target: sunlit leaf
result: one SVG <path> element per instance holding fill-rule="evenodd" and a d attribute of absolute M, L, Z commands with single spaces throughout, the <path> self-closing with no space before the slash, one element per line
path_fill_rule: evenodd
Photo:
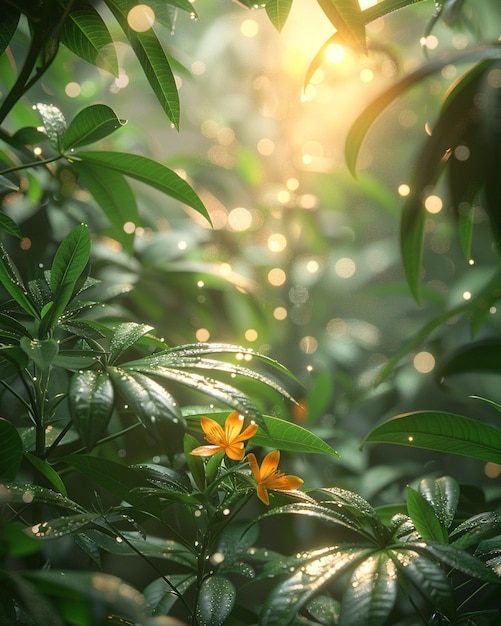
<path fill-rule="evenodd" d="M 345 44 L 352 47 L 356 50 L 365 52 L 366 48 L 365 25 L 360 6 L 358 0 L 317 0 L 320 7 L 336 29 Z"/>
<path fill-rule="evenodd" d="M 267 0 L 265 6 L 266 12 L 270 20 L 278 31 L 281 31 L 288 17 L 292 4 L 292 0 Z"/>
<path fill-rule="evenodd" d="M 360 626 L 384 624 L 395 604 L 397 593 L 397 584 L 396 567 L 390 556 L 390 551 L 381 551 L 364 560 L 354 571 L 344 593 L 341 607 L 340 626 Z"/>
<path fill-rule="evenodd" d="M 60 35 L 62 43 L 74 53 L 86 61 L 107 71 L 118 77 L 118 62 L 112 39 L 107 27 L 99 14 L 91 4 L 82 3 L 70 11 L 63 24 Z"/>
<path fill-rule="evenodd" d="M 68 150 L 95 142 L 106 137 L 125 124 L 127 122 L 118 118 L 111 108 L 103 104 L 94 104 L 83 109 L 72 119 L 64 136 L 64 149 Z"/>
<path fill-rule="evenodd" d="M 485 462 L 490 462 L 501 464 L 501 430 L 490 425 L 463 416 L 445 412 L 435 411 L 422 411 L 397 416 L 375 428 L 364 440 L 363 445 L 367 443 L 391 443 L 418 448 L 422 448 L 480 459 Z"/>
<path fill-rule="evenodd" d="M 69 406 L 74 425 L 79 434 L 83 444 L 90 451 L 106 430 L 113 411 L 115 398 L 112 384 L 108 375 L 96 370 L 80 370 L 73 375 L 70 382 L 68 393 Z"/>
<path fill-rule="evenodd" d="M 62 152 L 64 143 L 64 137 L 67 127 L 65 118 L 60 109 L 51 104 L 37 103 L 36 108 L 39 112 L 42 118 L 44 131 L 48 138 L 53 148 L 58 152 Z"/>
<path fill-rule="evenodd" d="M 319 592 L 322 588 L 348 569 L 355 566 L 363 561 L 373 552 L 372 548 L 356 545 L 342 545 L 319 550 L 304 554 L 305 564 L 290 577 L 283 582 L 275 586 L 269 595 L 265 599 L 259 623 L 263 626 L 281 626 L 292 622 L 297 613 L 308 601 L 311 597 Z"/>
<path fill-rule="evenodd" d="M 143 156 L 109 151 L 101 152 L 89 152 L 78 152 L 78 157 L 87 163 L 94 164 L 100 167 L 115 171 L 121 174 L 135 179 L 158 190 L 196 210 L 210 222 L 210 218 L 204 205 L 188 183 L 172 170 L 153 160 Z"/>
<path fill-rule="evenodd" d="M 449 476 L 444 476 L 436 479 L 426 478 L 421 480 L 419 484 L 419 492 L 429 503 L 432 507 L 438 519 L 445 528 L 449 528 L 453 522 L 458 504 L 460 491 L 459 485 L 455 479 Z"/>

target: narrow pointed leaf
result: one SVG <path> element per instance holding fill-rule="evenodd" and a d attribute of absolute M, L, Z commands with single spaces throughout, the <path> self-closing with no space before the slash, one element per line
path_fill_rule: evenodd
<path fill-rule="evenodd" d="M 151 434 L 165 445 L 171 446 L 171 452 L 177 447 L 181 447 L 182 438 L 185 422 L 181 415 L 176 401 L 162 386 L 150 378 L 140 373 L 116 367 L 108 367 L 107 371 L 111 377 L 114 387 L 122 397 L 128 407 Z"/>
<path fill-rule="evenodd" d="M 87 151 L 78 153 L 78 157 L 88 163 L 93 163 L 100 167 L 112 170 L 135 179 L 158 190 L 196 210 L 210 222 L 210 217 L 204 205 L 188 183 L 172 170 L 153 160 L 143 156 L 109 151 L 103 152 L 93 152 Z"/>
<path fill-rule="evenodd" d="M 25 336 L 20 339 L 20 346 L 30 359 L 44 372 L 48 372 L 52 365 L 59 351 L 59 346 L 56 340 L 50 339 L 45 340 L 33 339 L 32 340 Z"/>
<path fill-rule="evenodd" d="M 361 9 L 358 0 L 317 0 L 319 5 L 327 17 L 339 33 L 345 44 L 352 47 L 356 50 L 366 52 L 365 24 Z"/>
<path fill-rule="evenodd" d="M 401 415 L 390 420 L 377 427 L 364 439 L 363 446 L 367 443 L 392 443 L 456 454 L 491 462 L 501 464 L 501 430 L 494 427 L 466 417 L 450 413 L 434 411 L 424 411 Z"/>
<path fill-rule="evenodd" d="M 59 509 L 73 511 L 79 513 L 86 512 L 79 504 L 57 492 L 53 490 L 29 483 L 17 483 L 3 483 L 4 490 L 1 497 L 6 501 L 16 503 L 37 502 L 44 503 L 53 507 L 58 507 Z"/>
<path fill-rule="evenodd" d="M 130 322 L 128 323 L 121 323 L 114 329 L 110 344 L 110 349 L 109 362 L 112 363 L 116 361 L 125 351 L 136 343 L 146 334 L 153 330 L 153 327 L 148 325 Z"/>
<path fill-rule="evenodd" d="M 444 544 L 448 544 L 448 535 L 437 516 L 432 506 L 421 494 L 410 487 L 407 488 L 407 509 L 417 531 L 424 540 L 431 540 Z"/>
<path fill-rule="evenodd" d="M 93 448 L 99 439 L 105 432 L 112 414 L 114 406 L 114 390 L 108 375 L 94 370 L 82 370 L 75 373 L 71 379 L 69 387 L 69 406 L 74 425 L 85 447 L 89 450 Z"/>
<path fill-rule="evenodd" d="M 29 452 L 25 452 L 25 457 L 52 485 L 58 492 L 67 497 L 67 492 L 64 483 L 59 475 L 50 464 Z"/>
<path fill-rule="evenodd" d="M 434 543 L 421 543 L 415 545 L 416 551 L 429 555 L 446 566 L 457 570 L 471 577 L 501 585 L 501 577 L 496 574 L 478 558 L 466 551 L 458 548 L 453 545 L 442 545 Z"/>
<path fill-rule="evenodd" d="M 115 76 L 119 74 L 117 57 L 112 38 L 102 18 L 92 5 L 83 3 L 72 10 L 64 21 L 60 35 L 62 43 L 75 54 L 86 61 L 109 72 Z"/>
<path fill-rule="evenodd" d="M 451 540 L 455 547 L 466 549 L 479 544 L 482 541 L 489 539 L 490 537 L 497 536 L 501 533 L 501 518 L 499 514 L 495 512 L 486 512 L 474 516 L 466 520 L 457 526 L 450 534 Z"/>
<path fill-rule="evenodd" d="M 341 605 L 340 626 L 377 626 L 385 623 L 395 603 L 397 594 L 397 584 L 396 567 L 388 553 L 385 551 L 375 554 L 364 560 L 354 572 L 343 596 L 343 601 Z"/>
<path fill-rule="evenodd" d="M 501 351 L 501 339 L 496 337 L 492 337 L 467 344 L 459 348 L 447 359 L 441 365 L 437 374 L 440 379 L 447 376 L 471 372 L 490 372 L 494 374 L 499 374 L 501 370 L 500 349 Z"/>
<path fill-rule="evenodd" d="M 145 76 L 163 109 L 174 126 L 178 129 L 180 112 L 179 99 L 176 84 L 169 62 L 160 42 L 152 29 L 142 32 L 136 32 L 129 27 L 127 17 L 129 10 L 134 7 L 136 3 L 130 0 L 105 0 L 106 4 L 120 25 L 144 71 Z"/>
<path fill-rule="evenodd" d="M 39 318 L 39 314 L 29 298 L 27 290 L 22 280 L 18 270 L 2 244 L 0 244 L 0 282 L 9 294 L 23 309 L 27 313 L 35 318 Z"/>
<path fill-rule="evenodd" d="M 85 108 L 78 113 L 69 125 L 64 137 L 64 149 L 68 150 L 95 142 L 106 137 L 125 124 L 126 120 L 120 120 L 116 115 L 111 108 L 103 104 L 96 104 Z"/>
<path fill-rule="evenodd" d="M 437 565 L 433 559 L 424 558 L 416 552 L 399 547 L 390 552 L 394 560 L 396 567 L 400 574 L 411 582 L 417 589 L 421 590 L 428 599 L 431 606 L 438 608 L 447 615 L 451 615 L 454 609 L 451 581 L 442 569 Z"/>
<path fill-rule="evenodd" d="M 22 234 L 17 224 L 8 216 L 4 213 L 0 213 L 0 230 L 19 239 L 22 239 Z M 18 192 L 18 188 L 14 186 L 14 190 Z"/>
<path fill-rule="evenodd" d="M 133 249 L 134 234 L 125 231 L 123 226 L 127 223 L 137 225 L 141 223 L 134 194 L 124 176 L 118 172 L 102 167 L 98 164 L 83 159 L 79 161 L 72 160 L 71 165 L 101 208 L 111 224 L 113 237 L 120 243 L 128 253 L 132 253 Z"/>
<path fill-rule="evenodd" d="M 0 56 L 8 46 L 17 29 L 21 12 L 14 6 L 6 5 L 2 7 L 2 18 L 0 26 Z"/>

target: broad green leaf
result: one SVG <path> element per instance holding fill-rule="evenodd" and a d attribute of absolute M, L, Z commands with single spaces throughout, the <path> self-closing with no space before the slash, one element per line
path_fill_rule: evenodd
<path fill-rule="evenodd" d="M 69 407 L 74 425 L 81 438 L 83 444 L 88 450 L 92 449 L 106 430 L 113 411 L 115 398 L 112 384 L 107 374 L 94 370 L 82 370 L 75 373 L 71 379 L 68 392 Z"/>
<path fill-rule="evenodd" d="M 68 18 L 64 20 L 60 35 L 62 43 L 75 54 L 86 61 L 107 71 L 115 76 L 119 76 L 118 62 L 112 38 L 104 22 L 99 14 L 90 3 L 86 4 L 82 3 L 69 12 Z"/>
<path fill-rule="evenodd" d="M 24 456 L 52 485 L 58 492 L 65 496 L 67 496 L 66 488 L 58 473 L 46 461 L 41 459 L 33 454 L 25 452 Z"/>
<path fill-rule="evenodd" d="M 96 104 L 87 107 L 80 111 L 70 123 L 64 137 L 64 149 L 68 150 L 95 142 L 106 137 L 125 124 L 127 122 L 118 118 L 111 108 L 103 104 Z"/>
<path fill-rule="evenodd" d="M 89 260 L 91 248 L 89 230 L 85 224 L 81 224 L 73 229 L 60 244 L 54 257 L 50 275 L 50 284 L 54 297 L 52 306 L 46 310 L 42 323 L 40 333 L 42 335 L 53 327 L 64 312 L 76 289 L 76 285 Z"/>
<path fill-rule="evenodd" d="M 316 0 L 325 14 L 336 29 L 345 44 L 352 47 L 357 51 L 365 52 L 366 48 L 365 25 L 360 6 L 358 0 Z"/>
<path fill-rule="evenodd" d="M 97 520 L 101 521 L 103 517 L 102 513 L 86 512 L 86 513 L 62 516 L 33 525 L 29 530 L 29 536 L 34 536 L 40 539 L 47 540 L 53 540 L 65 535 L 75 533 L 84 528 L 90 525 Z"/>
<path fill-rule="evenodd" d="M 112 170 L 146 184 L 191 207 L 200 213 L 210 222 L 210 217 L 204 205 L 188 183 L 172 170 L 153 160 L 143 156 L 109 151 L 99 152 L 86 151 L 78 153 L 78 157 L 87 163 L 94 164 L 101 168 Z"/>
<path fill-rule="evenodd" d="M 114 329 L 110 344 L 110 349 L 109 362 L 114 363 L 125 351 L 136 343 L 146 334 L 153 330 L 153 327 L 147 325 L 130 322 L 128 323 L 121 323 Z"/>
<path fill-rule="evenodd" d="M 42 103 L 38 103 L 35 105 L 42 118 L 44 131 L 48 138 L 53 148 L 58 152 L 62 152 L 64 143 L 64 137 L 67 127 L 65 118 L 61 111 L 56 106 Z"/>
<path fill-rule="evenodd" d="M 22 574 L 27 578 L 48 596 L 55 599 L 60 598 L 65 599 L 66 609 L 71 614 L 81 602 L 88 606 L 89 602 L 96 607 L 101 606 L 102 611 L 112 609 L 116 611 L 124 618 L 129 618 L 135 623 L 145 623 L 146 609 L 144 598 L 138 591 L 123 580 L 115 576 L 99 572 L 83 572 L 72 570 L 63 572 L 48 570 L 30 570 Z M 68 599 L 72 600 L 69 604 Z"/>
<path fill-rule="evenodd" d="M 449 528 L 453 522 L 459 500 L 460 490 L 458 483 L 454 478 L 448 476 L 444 476 L 437 479 L 426 478 L 421 480 L 419 484 L 419 492 L 428 502 L 432 507 L 437 517 L 445 529 Z"/>
<path fill-rule="evenodd" d="M 340 602 L 330 596 L 324 595 L 318 595 L 311 600 L 306 606 L 307 613 L 317 620 L 318 623 L 327 626 L 336 626 L 339 624 L 340 606 Z"/>
<path fill-rule="evenodd" d="M 278 31 L 280 32 L 285 24 L 292 5 L 292 0 L 267 0 L 265 6 L 266 12 L 270 20 Z"/>
<path fill-rule="evenodd" d="M 50 339 L 43 340 L 35 339 L 30 339 L 25 336 L 20 339 L 20 346 L 30 359 L 35 363 L 38 368 L 44 372 L 48 372 L 52 365 L 58 353 L 59 349 L 57 341 Z"/>
<path fill-rule="evenodd" d="M 407 509 L 417 531 L 424 540 L 431 540 L 443 544 L 448 544 L 448 537 L 447 532 L 437 516 L 434 509 L 427 499 L 420 493 L 408 486 L 407 493 Z"/>
<path fill-rule="evenodd" d="M 0 55 L 2 55 L 8 46 L 17 29 L 20 16 L 20 11 L 14 6 L 7 5 L 2 6 L 2 18 L 0 24 Z"/>
<path fill-rule="evenodd" d="M 103 211 L 111 224 L 113 236 L 124 248 L 130 255 L 133 250 L 134 233 L 128 232 L 123 228 L 128 224 L 135 227 L 141 223 L 136 202 L 136 198 L 124 176 L 120 173 L 83 159 L 79 161 L 71 160 L 71 169 L 75 170 L 78 175 Z"/>
<path fill-rule="evenodd" d="M 125 369 L 121 367 L 108 367 L 107 371 L 111 377 L 114 387 L 123 398 L 128 407 L 148 431 L 165 445 L 169 445 L 172 452 L 176 446 L 180 447 L 185 423 L 181 415 L 176 401 L 162 386 L 150 378 L 140 373 Z"/>
<path fill-rule="evenodd" d="M 418 448 L 422 448 L 479 459 L 485 462 L 490 462 L 501 464 L 501 430 L 494 427 L 466 417 L 446 412 L 432 411 L 423 411 L 397 416 L 377 427 L 366 437 L 362 445 L 369 443 L 393 443 Z"/>
<path fill-rule="evenodd" d="M 220 575 L 213 575 L 204 579 L 200 587 L 197 604 L 195 608 L 195 613 L 198 623 L 202 626 L 222 626 L 226 621 L 232 611 L 236 598 L 236 591 L 234 586 L 230 580 Z"/>
<path fill-rule="evenodd" d="M 11 423 L 0 417 L 0 479 L 4 481 L 7 480 L 14 480 L 21 463 L 23 455 L 23 443 L 16 429 Z"/>
<path fill-rule="evenodd" d="M 0 230 L 19 239 L 22 239 L 22 234 L 17 224 L 8 216 L 2 212 L 0 215 Z M 14 190 L 18 191 L 18 188 L 14 186 Z M 6 180 L 3 176 L 2 179 Z"/>
<path fill-rule="evenodd" d="M 325 586 L 331 582 L 348 569 L 361 563 L 373 553 L 373 549 L 358 545 L 342 545 L 305 553 L 304 558 L 306 563 L 289 578 L 274 587 L 269 595 L 265 599 L 259 623 L 262 626 L 281 626 L 292 623 L 298 612 L 305 604 Z"/>
<path fill-rule="evenodd" d="M 438 608 L 449 616 L 454 611 L 454 605 L 450 580 L 442 569 L 437 565 L 433 559 L 423 557 L 414 551 L 399 547 L 391 550 L 390 552 L 400 576 L 404 577 L 414 585 L 419 591 L 424 592 L 431 606 Z"/>
<path fill-rule="evenodd" d="M 129 27 L 127 19 L 128 11 L 137 4 L 132 0 L 105 0 L 106 4 L 120 25 L 126 36 L 143 69 L 145 76 L 163 109 L 174 126 L 178 129 L 180 112 L 179 99 L 176 83 L 169 62 L 160 42 L 152 29 L 142 32 L 136 32 Z"/>
<path fill-rule="evenodd" d="M 17 343 L 23 336 L 29 337 L 29 330 L 22 324 L 18 322 L 15 318 L 8 314 L 0 313 L 0 337 L 4 340 Z"/>
<path fill-rule="evenodd" d="M 362 562 L 354 571 L 344 593 L 341 608 L 339 626 L 360 626 L 384 624 L 393 608 L 397 595 L 397 584 L 396 567 L 391 558 L 389 551 L 382 551 L 371 556 Z"/>
<path fill-rule="evenodd" d="M 0 242 L 0 282 L 9 294 L 23 309 L 27 313 L 36 319 L 39 318 L 39 314 L 29 298 L 27 290 L 20 275 L 19 271 L 10 257 L 2 244 Z"/>

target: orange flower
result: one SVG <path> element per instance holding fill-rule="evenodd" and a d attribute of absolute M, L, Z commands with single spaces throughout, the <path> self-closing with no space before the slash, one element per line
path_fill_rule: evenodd
<path fill-rule="evenodd" d="M 277 449 L 266 455 L 260 469 L 254 454 L 248 453 L 248 461 L 257 484 L 257 495 L 262 502 L 268 506 L 269 500 L 267 489 L 285 491 L 295 490 L 305 482 L 299 477 L 292 475 L 286 475 L 277 469 L 280 458 L 280 453 Z"/>
<path fill-rule="evenodd" d="M 241 434 L 244 420 L 244 417 L 234 410 L 226 419 L 225 423 L 224 430 L 219 423 L 208 417 L 201 417 L 201 425 L 205 435 L 205 439 L 211 444 L 198 447 L 191 451 L 191 455 L 210 456 L 220 451 L 224 451 L 229 458 L 235 460 L 241 460 L 244 456 L 244 441 L 252 437 L 257 432 L 257 427 L 253 421 Z"/>

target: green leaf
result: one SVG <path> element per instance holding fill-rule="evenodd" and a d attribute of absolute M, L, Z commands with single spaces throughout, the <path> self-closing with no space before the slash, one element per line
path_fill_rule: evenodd
<path fill-rule="evenodd" d="M 457 526 L 450 534 L 451 540 L 455 547 L 467 550 L 471 547 L 477 545 L 481 542 L 495 536 L 499 536 L 501 529 L 501 518 L 499 514 L 495 512 L 486 512 L 474 516 L 466 520 Z"/>
<path fill-rule="evenodd" d="M 133 251 L 134 233 L 126 232 L 124 226 L 128 223 L 138 226 L 141 222 L 137 207 L 136 198 L 125 178 L 119 173 L 84 159 L 79 161 L 71 160 L 71 167 L 78 175 L 110 221 L 114 238 L 120 243 L 130 255 Z"/>
<path fill-rule="evenodd" d="M 23 455 L 23 443 L 15 427 L 9 422 L 3 418 L 0 418 L 0 480 L 14 480 L 20 466 Z"/>
<path fill-rule="evenodd" d="M 384 624 L 394 606 L 397 594 L 397 584 L 396 567 L 387 551 L 383 551 L 373 555 L 361 563 L 354 571 L 344 593 L 341 608 L 339 626 L 360 626 Z"/>
<path fill-rule="evenodd" d="M 443 526 L 435 513 L 434 509 L 430 503 L 421 494 L 410 487 L 407 488 L 407 509 L 417 531 L 424 540 L 429 540 L 436 541 L 442 544 L 448 544 L 448 536 L 446 530 Z"/>
<path fill-rule="evenodd" d="M 169 615 L 173 605 L 177 601 L 179 596 L 173 592 L 171 588 L 163 578 L 158 578 L 152 582 L 144 589 L 143 593 L 153 615 Z M 180 595 L 183 595 L 196 580 L 196 576 L 192 574 L 174 574 L 169 576 L 169 581 L 175 588 Z"/>
<path fill-rule="evenodd" d="M 426 478 L 421 480 L 419 484 L 419 492 L 428 502 L 432 507 L 437 517 L 444 528 L 449 528 L 454 519 L 459 500 L 460 490 L 458 483 L 454 478 L 448 476 L 444 476 L 437 479 Z"/>
<path fill-rule="evenodd" d="M 62 509 L 82 513 L 86 511 L 77 503 L 57 492 L 31 483 L 17 483 L 5 483 L 3 486 L 2 498 L 9 502 L 23 504 L 38 502 Z"/>
<path fill-rule="evenodd" d="M 30 339 L 25 336 L 20 339 L 20 346 L 29 358 L 35 363 L 38 368 L 44 372 L 48 372 L 52 365 L 58 353 L 59 349 L 57 341 L 50 339 L 43 340 L 35 339 Z"/>
<path fill-rule="evenodd" d="M 342 545 L 317 550 L 301 555 L 305 562 L 292 576 L 274 587 L 269 595 L 265 599 L 259 623 L 262 626 L 281 626 L 292 623 L 298 612 L 308 601 L 314 595 L 348 569 L 362 562 L 373 553 L 374 549 L 355 545 Z"/>
<path fill-rule="evenodd" d="M 79 434 L 83 444 L 88 450 L 92 449 L 106 430 L 114 408 L 114 392 L 112 382 L 107 374 L 93 370 L 84 370 L 76 372 L 71 379 L 68 392 L 70 413 L 75 427 Z"/>
<path fill-rule="evenodd" d="M 58 492 L 65 496 L 67 496 L 66 488 L 58 473 L 45 461 L 34 455 L 28 452 L 25 452 L 24 456 L 53 486 Z"/>
<path fill-rule="evenodd" d="M 146 334 L 153 330 L 153 327 L 147 325 L 130 322 L 128 323 L 121 323 L 114 329 L 110 344 L 110 349 L 109 362 L 112 363 L 116 361 L 125 351 L 136 343 Z"/>
<path fill-rule="evenodd" d="M 428 600 L 431 606 L 438 608 L 448 616 L 452 614 L 454 609 L 454 605 L 452 593 L 452 587 L 449 579 L 443 570 L 431 558 L 424 558 L 414 551 L 399 547 L 391 550 L 391 554 L 399 574 L 409 580 Z"/>
<path fill-rule="evenodd" d="M 267 0 L 265 7 L 266 12 L 270 20 L 278 31 L 280 32 L 285 24 L 292 5 L 292 0 Z"/>
<path fill-rule="evenodd" d="M 153 160 L 143 156 L 109 151 L 103 152 L 86 151 L 78 153 L 78 157 L 86 162 L 95 164 L 99 167 L 115 171 L 123 175 L 128 176 L 154 188 L 171 197 L 195 209 L 210 222 L 210 217 L 204 205 L 188 183 L 172 170 Z"/>
<path fill-rule="evenodd" d="M 201 626 L 221 626 L 225 623 L 231 612 L 235 603 L 236 597 L 236 591 L 231 581 L 220 575 L 213 575 L 204 579 L 200 587 L 197 604 L 195 610 L 197 621 Z"/>
<path fill-rule="evenodd" d="M 16 222 L 9 217 L 4 213 L 0 213 L 0 230 L 19 239 L 22 239 L 22 234 Z M 16 187 L 15 190 L 19 190 Z"/>
<path fill-rule="evenodd" d="M 6 522 L 0 522 L 0 527 L 2 534 L 2 543 L 3 541 L 2 551 L 4 551 L 12 557 L 22 557 L 40 551 L 42 547 L 41 542 L 31 537 L 25 532 L 25 528 L 21 527 L 18 523 Z"/>
<path fill-rule="evenodd" d="M 205 464 L 203 459 L 199 456 L 190 454 L 192 450 L 200 445 L 198 440 L 189 433 L 185 433 L 183 441 L 183 448 L 188 468 L 196 485 L 201 492 L 206 488 L 205 472 Z"/>
<path fill-rule="evenodd" d="M 171 451 L 180 446 L 185 424 L 175 400 L 163 387 L 150 378 L 140 373 L 116 367 L 109 367 L 107 371 L 111 377 L 114 386 L 123 398 L 130 409 L 150 433 L 161 440 L 164 445 L 170 445 Z"/>
<path fill-rule="evenodd" d="M 101 17 L 91 4 L 82 3 L 77 7 L 73 8 L 64 22 L 60 34 L 61 42 L 75 54 L 86 61 L 107 71 L 115 76 L 119 76 L 118 62 L 111 35 Z"/>
<path fill-rule="evenodd" d="M 145 32 L 136 32 L 129 27 L 127 20 L 128 11 L 137 4 L 132 0 L 105 0 L 106 4 L 120 25 L 143 69 L 145 76 L 163 109 L 175 127 L 179 128 L 179 116 L 180 112 L 179 99 L 175 80 L 166 55 L 157 37 L 152 29 Z"/>
<path fill-rule="evenodd" d="M 27 313 L 31 316 L 36 319 L 40 317 L 38 312 L 28 297 L 28 293 L 17 268 L 2 244 L 0 242 L 0 282 L 9 294 L 23 309 Z"/>
<path fill-rule="evenodd" d="M 86 267 L 89 260 L 91 247 L 89 231 L 85 224 L 81 224 L 73 229 L 60 244 L 54 257 L 50 275 L 50 284 L 54 297 L 53 304 L 44 317 L 41 326 L 41 335 L 48 331 L 55 325 L 74 295 L 77 282 Z"/>
<path fill-rule="evenodd" d="M 345 44 L 357 51 L 366 52 L 365 24 L 361 9 L 358 0 L 317 0 L 319 5 L 338 32 Z"/>
<path fill-rule="evenodd" d="M 397 416 L 377 427 L 366 437 L 362 445 L 369 443 L 393 443 L 418 448 L 422 448 L 480 459 L 485 462 L 490 462 L 501 464 L 501 430 L 491 426 L 466 417 L 446 412 L 432 411 L 423 411 Z"/>
<path fill-rule="evenodd" d="M 126 120 L 120 120 L 109 106 L 101 104 L 96 104 L 87 107 L 80 111 L 70 123 L 64 137 L 64 149 L 68 150 L 95 142 L 106 137 L 125 124 Z"/>
<path fill-rule="evenodd" d="M 49 105 L 42 103 L 37 103 L 35 107 L 41 115 L 43 123 L 44 131 L 48 138 L 52 146 L 56 151 L 61 153 L 63 151 L 64 137 L 67 127 L 65 118 L 61 111 L 53 105 Z"/>

